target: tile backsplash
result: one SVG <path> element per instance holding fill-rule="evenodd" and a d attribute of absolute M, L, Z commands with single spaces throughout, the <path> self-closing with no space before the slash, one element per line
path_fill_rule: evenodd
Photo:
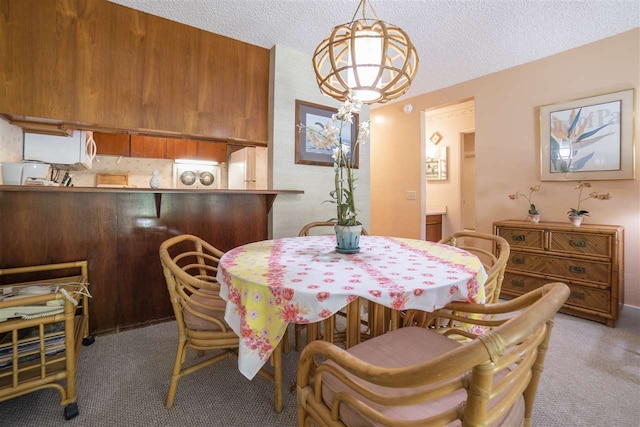
<path fill-rule="evenodd" d="M 92 187 L 96 185 L 96 174 L 128 174 L 128 185 L 132 188 L 150 188 L 149 183 L 154 170 L 159 170 L 160 188 L 173 188 L 173 160 L 123 157 L 113 156 L 96 156 L 91 169 L 83 171 L 70 171 L 73 185 L 80 187 Z"/>

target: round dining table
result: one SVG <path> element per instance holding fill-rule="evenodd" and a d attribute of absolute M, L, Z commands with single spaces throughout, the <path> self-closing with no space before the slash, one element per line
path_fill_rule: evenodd
<path fill-rule="evenodd" d="M 283 337 L 289 323 L 306 324 L 325 320 L 359 297 L 396 310 L 416 309 L 434 311 L 452 301 L 485 303 L 484 284 L 487 274 L 479 258 L 465 250 L 438 243 L 402 238 L 378 236 L 361 236 L 360 251 L 354 254 L 340 254 L 335 251 L 335 236 L 308 236 L 261 241 L 237 247 L 225 253 L 220 260 L 217 274 L 221 297 L 227 301 L 225 320 L 240 338 L 238 368 L 250 380 L 267 361 Z"/>

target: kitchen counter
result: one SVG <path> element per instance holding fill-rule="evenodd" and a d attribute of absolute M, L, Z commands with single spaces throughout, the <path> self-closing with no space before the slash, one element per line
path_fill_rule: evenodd
<path fill-rule="evenodd" d="M 160 244 L 168 238 L 182 234 L 192 234 L 202 238 L 224 252 L 241 245 L 269 238 L 269 213 L 276 196 L 295 196 L 304 192 L 297 190 L 189 190 L 133 188 L 55 187 L 35 186 L 0 186 L 0 235 L 4 238 L 0 249 L 0 269 L 87 259 L 92 297 L 90 301 L 90 331 L 97 334 L 122 330 L 172 318 L 173 314 L 158 254 Z"/>
<path fill-rule="evenodd" d="M 155 189 L 149 188 L 107 187 L 73 187 L 51 186 L 29 185 L 18 186 L 4 185 L 0 185 L 0 192 L 4 191 L 21 192 L 48 192 L 79 193 L 131 193 L 154 194 L 156 206 L 156 216 L 160 218 L 162 207 L 162 194 L 208 194 L 262 195 L 267 196 L 267 211 L 270 211 L 276 196 L 280 194 L 303 194 L 303 190 L 260 190 L 230 189 L 184 189 L 162 188 Z"/>
<path fill-rule="evenodd" d="M 29 191 L 46 192 L 50 191 L 71 192 L 95 192 L 142 193 L 188 193 L 211 194 L 258 194 L 267 195 L 290 194 L 303 194 L 303 190 L 254 189 L 256 190 L 234 189 L 185 189 L 163 188 L 154 189 L 152 188 L 106 187 L 70 187 L 50 186 L 28 185 L 20 186 L 4 185 L 0 185 L 0 191 Z"/>

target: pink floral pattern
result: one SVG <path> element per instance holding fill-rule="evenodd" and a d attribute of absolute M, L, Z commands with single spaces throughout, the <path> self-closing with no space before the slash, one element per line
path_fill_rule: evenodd
<path fill-rule="evenodd" d="M 225 319 L 241 338 L 239 353 L 239 370 L 251 379 L 267 360 L 284 334 L 288 323 L 306 324 L 326 319 L 360 296 L 398 310 L 414 308 L 432 311 L 452 301 L 485 302 L 483 285 L 487 275 L 479 259 L 467 252 L 453 247 L 425 241 L 377 236 L 362 236 L 360 242 L 361 251 L 356 254 L 346 255 L 335 253 L 335 238 L 331 236 L 312 236 L 263 241 L 244 245 L 227 252 L 221 259 L 217 276 L 221 286 L 221 296 L 228 301 Z"/>

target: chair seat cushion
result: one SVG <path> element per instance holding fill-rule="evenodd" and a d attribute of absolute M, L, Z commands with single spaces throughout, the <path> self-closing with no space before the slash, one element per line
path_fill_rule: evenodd
<path fill-rule="evenodd" d="M 405 327 L 382 335 L 352 347 L 347 352 L 368 363 L 389 368 L 399 368 L 430 360 L 458 347 L 462 344 L 439 334 L 420 327 Z M 406 421 L 423 419 L 457 406 L 466 399 L 466 390 L 459 390 L 442 398 L 419 404 L 402 406 L 387 406 L 373 402 L 359 395 L 357 398 L 388 417 Z M 339 391 L 355 395 L 354 391 L 348 388 L 334 376 L 326 373 L 323 376 L 323 385 L 322 394 L 325 404 L 330 407 L 333 398 Z M 340 417 L 347 426 L 376 426 L 383 425 L 373 421 L 343 402 L 340 409 Z M 410 394 L 415 389 L 382 387 L 357 378 L 348 373 L 346 374 L 375 393 L 386 397 Z M 512 427 L 523 425 L 524 417 L 524 401 L 522 397 L 518 402 L 497 425 Z M 459 427 L 462 423 L 458 420 L 448 425 Z"/>
<path fill-rule="evenodd" d="M 192 304 L 190 305 L 186 300 L 184 304 L 191 307 L 192 309 L 205 315 L 219 319 L 224 322 L 224 311 L 226 306 L 226 302 L 219 298 L 214 298 L 193 294 L 190 299 L 211 308 L 206 309 Z M 186 309 L 183 309 L 183 316 L 186 327 L 191 330 L 208 331 L 221 331 L 220 327 L 215 323 L 197 316 Z M 209 293 L 212 291 L 201 290 L 205 293 Z"/>

